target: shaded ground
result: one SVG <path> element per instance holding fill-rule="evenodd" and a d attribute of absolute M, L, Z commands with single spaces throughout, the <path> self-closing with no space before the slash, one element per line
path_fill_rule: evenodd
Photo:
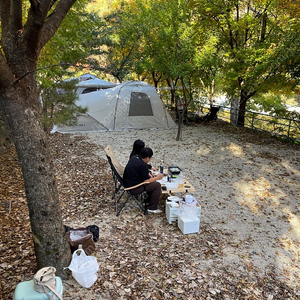
<path fill-rule="evenodd" d="M 208 126 L 185 127 L 181 142 L 175 142 L 176 131 L 133 131 L 118 133 L 102 133 L 83 135 L 51 135 L 50 140 L 57 170 L 57 179 L 63 214 L 64 223 L 72 227 L 79 227 L 95 224 L 100 227 L 100 238 L 96 245 L 96 254 L 100 269 L 97 282 L 89 289 L 82 288 L 72 278 L 64 283 L 64 299 L 299 299 L 299 260 L 300 224 L 299 211 L 300 147 L 278 142 L 270 136 L 244 129 L 237 129 L 225 123 L 218 122 Z M 176 164 L 182 167 L 187 178 L 196 188 L 194 195 L 202 206 L 200 233 L 183 235 L 175 224 L 169 225 L 164 215 L 143 216 L 135 206 L 129 206 L 118 218 L 114 214 L 114 207 L 110 198 L 112 181 L 102 147 L 111 144 L 122 163 L 126 164 L 133 141 L 137 138 L 141 138 L 154 149 L 153 165 L 157 165 L 162 156 L 166 165 Z M 36 270 L 34 253 L 30 233 L 29 220 L 22 180 L 14 149 L 12 148 L 0 157 L 0 222 L 1 226 L 0 257 L 0 299 L 11 299 L 15 287 L 18 282 L 31 279 Z"/>

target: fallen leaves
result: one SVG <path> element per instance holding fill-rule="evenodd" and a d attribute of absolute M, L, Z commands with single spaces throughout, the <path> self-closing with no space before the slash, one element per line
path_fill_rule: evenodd
<path fill-rule="evenodd" d="M 130 206 L 117 218 L 114 213 L 114 206 L 111 199 L 112 181 L 109 167 L 106 161 L 99 158 L 95 153 L 99 149 L 82 136 L 56 134 L 49 137 L 57 173 L 57 182 L 64 221 L 66 225 L 76 227 L 97 223 L 100 228 L 100 237 L 96 245 L 96 256 L 100 267 L 96 283 L 89 289 L 83 289 L 72 278 L 64 282 L 64 299 L 83 299 L 87 300 L 100 299 L 225 299 L 299 299 L 299 290 L 288 286 L 278 278 L 271 265 L 264 275 L 251 262 L 251 251 L 252 237 L 245 237 L 244 243 L 235 240 L 234 232 L 214 227 L 202 220 L 199 234 L 183 235 L 176 226 L 170 225 L 164 217 L 142 216 L 134 206 Z M 1 241 L 0 246 L 0 299 L 11 299 L 15 287 L 18 282 L 31 279 L 36 270 L 36 265 L 22 176 L 13 147 L 0 156 L 0 193 L 1 197 L 0 206 Z M 239 260 L 228 263 L 224 258 L 228 252 L 234 253 Z M 281 239 L 276 246 L 280 250 L 289 246 L 289 241 Z M 262 197 L 272 198 L 274 193 L 266 193 L 262 188 Z M 233 150 L 241 152 L 240 146 L 234 146 Z M 262 153 L 262 156 L 273 157 L 268 153 Z M 258 143 L 263 143 L 260 139 L 252 138 Z M 232 218 L 241 217 L 233 212 Z M 281 217 L 288 221 L 288 214 Z M 221 172 L 221 176 L 226 176 L 226 172 Z M 261 224 L 257 223 L 257 228 L 261 228 Z M 257 205 L 252 209 L 260 209 Z M 245 201 L 244 205 L 251 205 Z"/>

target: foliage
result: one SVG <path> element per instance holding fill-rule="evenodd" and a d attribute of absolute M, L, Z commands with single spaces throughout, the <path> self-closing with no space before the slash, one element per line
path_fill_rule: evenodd
<path fill-rule="evenodd" d="M 131 79 L 146 80 L 156 86 L 169 86 L 175 91 L 175 87 L 181 85 L 185 89 L 176 91 L 180 96 L 192 100 L 205 95 L 212 103 L 215 94 L 226 93 L 229 98 L 245 97 L 246 101 L 255 95 L 271 92 L 282 94 L 292 91 L 297 92 L 299 87 L 299 22 L 299 10 L 294 8 L 298 1 L 252 1 L 254 2 L 220 0 L 209 2 L 202 0 L 167 1 L 157 0 L 152 1 L 142 0 L 120 1 L 116 0 L 112 1 L 98 0 L 87 5 L 87 14 L 79 13 L 79 18 L 85 20 L 82 29 L 76 30 L 76 20 L 67 21 L 71 27 L 70 36 L 78 37 L 78 47 L 74 38 L 66 48 L 73 49 L 55 62 L 69 63 L 81 57 L 86 57 L 86 65 L 104 76 L 117 78 L 120 82 Z M 70 69 L 74 71 L 78 70 L 79 65 Z M 63 42 L 65 38 L 62 34 L 59 42 Z"/>
<path fill-rule="evenodd" d="M 94 40 L 93 28 L 95 28 L 98 21 L 93 15 L 86 12 L 85 5 L 90 1 L 86 0 L 77 2 L 72 8 L 58 29 L 56 34 L 42 50 L 39 58 L 38 65 L 37 80 L 39 85 L 40 95 L 40 99 L 42 103 L 41 113 L 41 120 L 46 131 L 47 131 L 55 124 L 59 124 L 72 125 L 76 120 L 76 115 L 85 112 L 85 109 L 78 107 L 74 104 L 77 98 L 75 91 L 75 80 L 71 81 L 63 81 L 64 78 L 69 78 L 77 75 L 79 71 L 85 67 L 86 59 L 91 55 L 90 50 L 89 43 Z M 64 93 L 58 92 L 64 89 Z"/>
<path fill-rule="evenodd" d="M 88 41 L 93 39 L 92 30 L 96 25 L 95 20 L 85 10 L 85 5 L 90 1 L 86 0 L 76 2 L 75 4 L 69 12 L 54 36 L 53 37 L 42 50 L 39 58 L 38 65 L 40 69 L 37 75 L 40 84 L 48 78 L 52 80 L 56 80 L 55 76 L 57 73 L 59 78 L 63 72 L 71 66 L 75 68 L 80 68 L 87 56 L 90 54 L 88 45 Z"/>
<path fill-rule="evenodd" d="M 194 31 L 191 25 L 192 19 L 192 15 L 189 8 L 190 1 L 153 1 L 137 0 L 133 1 L 123 2 L 122 5 L 116 5 L 114 10 L 110 14 L 103 17 L 106 25 L 101 32 L 107 37 L 106 44 L 108 52 L 106 57 L 108 64 L 107 70 L 121 81 L 125 79 L 138 78 L 152 80 L 156 84 L 162 75 L 176 85 L 180 77 L 185 78 L 192 77 L 193 70 L 191 61 L 195 50 L 195 36 Z"/>
<path fill-rule="evenodd" d="M 85 113 L 88 109 L 76 106 L 75 102 L 78 98 L 76 91 L 76 85 L 78 82 L 78 80 L 71 80 L 69 81 L 61 81 L 53 85 L 53 87 L 49 87 L 42 90 L 40 96 L 42 104 L 42 109 L 41 120 L 45 130 L 48 131 L 52 128 L 54 124 L 61 124 L 70 126 L 75 124 L 77 120 L 76 116 L 81 113 Z"/>

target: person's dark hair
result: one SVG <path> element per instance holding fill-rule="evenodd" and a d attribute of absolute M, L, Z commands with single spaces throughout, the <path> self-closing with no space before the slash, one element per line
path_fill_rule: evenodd
<path fill-rule="evenodd" d="M 143 141 L 138 139 L 139 140 L 137 140 L 134 142 L 132 151 L 130 155 L 130 159 L 133 156 L 139 155 L 142 148 L 143 149 L 145 147 L 145 143 Z"/>
<path fill-rule="evenodd" d="M 144 148 L 142 149 L 141 150 L 139 156 L 143 159 L 149 157 L 151 158 L 153 156 L 153 152 L 151 148 Z"/>

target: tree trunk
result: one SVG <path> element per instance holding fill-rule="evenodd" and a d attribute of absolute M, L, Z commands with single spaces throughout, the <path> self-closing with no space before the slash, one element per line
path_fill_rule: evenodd
<path fill-rule="evenodd" d="M 9 148 L 10 148 L 12 144 L 12 140 L 10 138 L 7 126 L 6 125 L 3 117 L 0 110 L 0 155 L 4 152 Z"/>
<path fill-rule="evenodd" d="M 241 90 L 241 94 L 239 108 L 238 124 L 236 125 L 243 127 L 244 127 L 245 123 L 246 103 L 247 104 L 248 99 L 249 99 L 254 95 L 256 94 L 256 91 L 249 92 L 248 90 L 242 89 Z"/>
<path fill-rule="evenodd" d="M 154 72 L 151 72 L 152 77 L 154 85 L 154 86 L 157 90 L 158 86 L 159 81 L 160 82 L 162 75 L 153 71 Z"/>
<path fill-rule="evenodd" d="M 178 79 L 178 77 L 175 81 L 175 82 L 171 79 L 170 78 L 166 78 L 166 80 L 167 84 L 170 89 L 171 97 L 171 110 L 173 110 L 173 107 L 175 111 L 176 109 L 176 105 L 175 101 L 176 95 L 176 86 Z"/>
<path fill-rule="evenodd" d="M 238 122 L 239 108 L 239 99 L 235 97 L 233 97 L 231 101 L 230 116 L 230 122 L 236 126 L 237 126 Z"/>
<path fill-rule="evenodd" d="M 244 127 L 245 121 L 245 114 L 246 104 L 247 98 L 243 92 L 241 94 L 239 110 L 238 118 L 238 122 L 237 125 L 241 127 Z"/>
<path fill-rule="evenodd" d="M 178 122 L 177 132 L 176 141 L 177 141 L 181 140 L 182 130 L 182 116 L 180 112 Z"/>
<path fill-rule="evenodd" d="M 0 1 L 1 40 L 0 63 L 0 107 L 16 148 L 25 183 L 25 189 L 38 268 L 52 266 L 57 269 L 57 275 L 63 278 L 67 277 L 62 268 L 69 266 L 71 258 L 71 251 L 65 235 L 58 195 L 53 164 L 46 136 L 40 123 L 38 94 L 36 80 L 36 71 L 37 61 L 41 50 L 53 36 L 68 12 L 76 0 L 45 0 L 41 1 L 28 1 L 29 9 L 24 12 L 23 7 L 24 1 Z"/>
<path fill-rule="evenodd" d="M 237 110 L 238 116 L 236 121 L 236 114 L 235 117 L 232 113 L 235 113 L 231 111 L 231 115 L 232 119 L 235 119 L 233 120 L 238 122 L 233 124 L 242 127 L 244 127 L 245 123 L 245 119 L 246 105 L 247 101 L 254 95 L 256 94 L 256 90 L 254 90 L 250 92 L 249 90 L 245 89 L 245 81 L 243 77 L 239 77 L 238 80 L 240 92 L 240 98 L 238 102 L 238 99 L 235 99 L 233 104 L 232 102 L 231 110 L 233 110 L 233 105 L 236 112 Z"/>
<path fill-rule="evenodd" d="M 0 93 L 0 107 L 3 112 L 6 123 L 9 128 L 11 137 L 15 145 L 23 174 L 32 232 L 38 268 L 49 266 L 54 266 L 57 270 L 57 275 L 66 278 L 63 268 L 69 265 L 71 258 L 70 247 L 65 237 L 65 233 L 63 224 L 55 177 L 55 173 L 48 143 L 39 118 L 38 107 L 38 101 L 36 85 L 34 77 L 28 75 L 5 91 Z"/>

